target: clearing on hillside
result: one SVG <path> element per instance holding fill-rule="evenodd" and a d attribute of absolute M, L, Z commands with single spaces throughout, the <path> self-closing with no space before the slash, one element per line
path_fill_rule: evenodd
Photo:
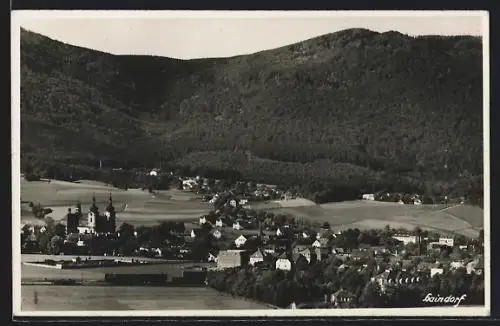
<path fill-rule="evenodd" d="M 54 211 L 48 215 L 57 221 L 63 221 L 69 208 L 75 210 L 77 202 L 81 203 L 83 214 L 87 212 L 92 202 L 92 197 L 95 193 L 97 207 L 103 213 L 108 203 L 109 195 L 112 194 L 113 203 L 117 212 L 117 220 L 118 224 L 125 222 L 137 225 L 153 225 L 165 220 L 181 220 L 185 221 L 196 220 L 200 216 L 209 212 L 211 208 L 208 204 L 201 202 L 201 198 L 195 194 L 174 189 L 159 192 L 154 194 L 138 189 L 124 190 L 105 185 L 67 182 L 54 180 L 50 182 L 38 181 L 30 182 L 21 180 L 21 220 L 26 223 L 43 224 L 42 220 L 34 219 L 28 202 L 39 203 L 46 208 L 50 208 Z"/>
<path fill-rule="evenodd" d="M 363 229 L 382 228 L 386 225 L 396 228 L 403 228 L 412 229 L 418 226 L 424 229 L 441 231 L 447 233 L 456 233 L 471 237 L 477 237 L 479 233 L 478 227 L 483 226 L 483 215 L 481 209 L 464 205 L 451 206 L 447 205 L 405 205 L 394 203 L 388 203 L 372 201 L 348 201 L 350 202 L 331 203 L 313 206 L 270 208 L 262 208 L 273 212 L 285 214 L 300 218 L 321 222 L 328 222 L 332 227 L 340 229 L 355 228 Z"/>

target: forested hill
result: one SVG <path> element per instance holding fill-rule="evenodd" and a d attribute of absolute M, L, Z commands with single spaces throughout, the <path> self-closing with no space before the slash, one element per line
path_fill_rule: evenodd
<path fill-rule="evenodd" d="M 242 163 L 230 167 L 252 175 L 288 176 L 302 174 L 306 180 L 312 175 L 335 179 L 346 166 L 356 175 L 375 178 L 406 175 L 418 180 L 454 179 L 462 175 L 482 175 L 482 47 L 480 38 L 463 36 L 457 37 L 426 36 L 414 38 L 396 32 L 378 33 L 363 29 L 349 29 L 276 49 L 231 58 L 186 60 L 145 56 L 117 56 L 64 44 L 25 30 L 21 33 L 21 84 L 22 158 L 96 165 L 100 158 L 113 165 L 134 164 L 158 165 L 161 160 L 192 166 L 207 164 L 212 168 L 226 167 L 231 160 Z"/>

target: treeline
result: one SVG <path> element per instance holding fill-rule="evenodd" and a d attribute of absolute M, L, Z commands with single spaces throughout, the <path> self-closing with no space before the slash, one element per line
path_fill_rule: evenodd
<path fill-rule="evenodd" d="M 388 285 L 386 291 L 382 291 L 379 285 L 370 281 L 377 263 L 373 261 L 367 263 L 369 267 L 359 273 L 357 264 L 344 270 L 340 268 L 342 261 L 332 257 L 324 261 L 309 265 L 304 264 L 287 273 L 283 271 L 256 267 L 239 267 L 218 271 L 212 271 L 208 273 L 207 281 L 209 286 L 217 290 L 235 295 L 257 300 L 284 308 L 294 302 L 299 306 L 329 307 L 324 303 L 325 295 L 329 299 L 331 295 L 342 289 L 353 299 L 347 306 L 351 308 L 390 308 L 421 307 L 433 305 L 422 301 L 429 293 L 435 296 L 439 295 L 445 297 L 450 295 L 460 297 L 466 293 L 466 298 L 461 305 L 484 305 L 484 275 L 467 274 L 464 268 L 427 278 L 422 283 L 395 286 Z"/>
<path fill-rule="evenodd" d="M 24 30 L 21 36 L 21 89 L 22 153 L 75 165 L 95 166 L 103 156 L 115 167 L 130 168 L 171 162 L 181 159 L 192 168 L 199 168 L 200 162 L 189 154 L 201 151 L 228 152 L 247 152 L 271 162 L 255 164 L 245 162 L 228 164 L 224 155 L 212 162 L 211 169 L 241 173 L 246 178 L 274 178 L 273 183 L 283 183 L 295 176 L 308 181 L 313 173 L 316 178 L 342 185 L 344 178 L 357 189 L 386 188 L 400 183 L 404 187 L 421 187 L 420 182 L 445 182 L 449 187 L 465 173 L 479 178 L 482 173 L 482 50 L 480 37 L 435 37 L 415 38 L 396 33 L 382 33 L 353 29 L 327 35 L 281 48 L 250 55 L 231 58 L 187 61 L 139 56 L 115 56 L 63 44 Z M 381 177 L 382 181 L 352 181 L 350 176 L 337 176 L 349 173 L 360 179 Z M 411 180 L 386 181 L 383 173 L 400 178 L 408 176 Z M 319 199 L 330 196 L 327 190 Z"/>
<path fill-rule="evenodd" d="M 22 161 L 22 170 L 27 180 L 36 180 L 40 177 L 46 178 L 72 181 L 85 179 L 101 181 L 123 189 L 140 188 L 152 190 L 167 189 L 178 184 L 176 177 L 183 176 L 198 176 L 214 179 L 222 179 L 230 184 L 240 181 L 251 181 L 277 185 L 283 189 L 295 190 L 305 197 L 319 203 L 360 199 L 363 193 L 376 193 L 383 192 L 409 194 L 415 193 L 423 195 L 427 204 L 439 203 L 446 195 L 450 201 L 464 199 L 467 203 L 483 207 L 483 175 L 476 176 L 466 173 L 449 180 L 431 179 L 420 173 L 397 174 L 388 172 L 376 171 L 350 164 L 338 163 L 328 160 L 319 160 L 312 163 L 296 163 L 264 160 L 235 152 L 197 152 L 173 162 L 162 164 L 165 171 L 173 171 L 173 175 L 163 174 L 157 177 L 147 176 L 144 170 L 140 172 L 135 169 L 113 169 L 53 162 L 25 156 Z M 399 200 L 395 196 L 394 201 Z"/>
<path fill-rule="evenodd" d="M 358 199 L 365 193 L 394 192 L 406 194 L 413 193 L 424 195 L 434 201 L 445 196 L 457 199 L 463 197 L 469 203 L 481 206 L 483 195 L 483 175 L 477 176 L 465 173 L 446 180 L 438 178 L 434 179 L 422 173 L 411 173 L 401 174 L 372 170 L 359 166 L 327 160 L 319 160 L 312 163 L 296 163 L 266 160 L 235 152 L 199 152 L 191 154 L 176 161 L 174 166 L 182 166 L 181 172 L 193 175 L 201 174 L 208 169 L 219 171 L 219 175 L 225 171 L 244 180 L 251 180 L 264 183 L 277 185 L 285 189 L 295 188 L 304 196 L 318 203 Z M 234 172 L 235 167 L 242 173 Z"/>
<path fill-rule="evenodd" d="M 146 189 L 151 192 L 155 190 L 166 190 L 170 189 L 172 185 L 176 185 L 176 180 L 172 175 L 164 174 L 157 176 L 151 176 L 144 172 L 138 172 L 134 170 L 130 170 L 103 168 L 80 165 L 72 165 L 54 162 L 41 162 L 40 160 L 28 161 L 27 160 L 22 163 L 22 170 L 24 177 L 27 181 L 35 181 L 40 180 L 40 178 L 61 180 L 66 181 L 91 180 L 100 181 L 120 189 L 139 188 Z"/>

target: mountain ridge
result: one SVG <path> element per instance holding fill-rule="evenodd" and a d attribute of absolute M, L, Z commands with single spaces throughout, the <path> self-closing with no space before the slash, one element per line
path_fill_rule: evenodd
<path fill-rule="evenodd" d="M 156 56 L 115 55 L 65 44 L 25 30 L 21 31 L 21 88 L 22 156 L 48 161 L 70 161 L 90 165 L 105 157 L 117 165 L 125 163 L 154 166 L 161 162 L 187 162 L 190 153 L 249 152 L 254 156 L 285 162 L 311 162 L 324 159 L 399 175 L 418 174 L 424 180 L 455 178 L 461 174 L 482 175 L 482 129 L 482 38 L 471 36 L 409 36 L 396 32 L 379 33 L 363 29 L 351 29 L 328 34 L 289 45 L 252 54 L 221 58 L 183 60 Z M 280 167 L 270 174 L 280 174 Z"/>

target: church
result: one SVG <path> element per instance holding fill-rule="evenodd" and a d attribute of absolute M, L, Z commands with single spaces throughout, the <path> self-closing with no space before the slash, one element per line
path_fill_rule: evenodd
<path fill-rule="evenodd" d="M 96 204 L 95 194 L 94 193 L 92 204 L 87 215 L 87 221 L 83 220 L 83 216 L 80 203 L 77 204 L 76 212 L 72 214 L 71 208 L 68 209 L 67 218 L 67 234 L 78 233 L 105 234 L 114 233 L 116 232 L 116 212 L 112 201 L 112 197 L 110 193 L 108 205 L 104 214 L 100 216 L 99 210 Z"/>

